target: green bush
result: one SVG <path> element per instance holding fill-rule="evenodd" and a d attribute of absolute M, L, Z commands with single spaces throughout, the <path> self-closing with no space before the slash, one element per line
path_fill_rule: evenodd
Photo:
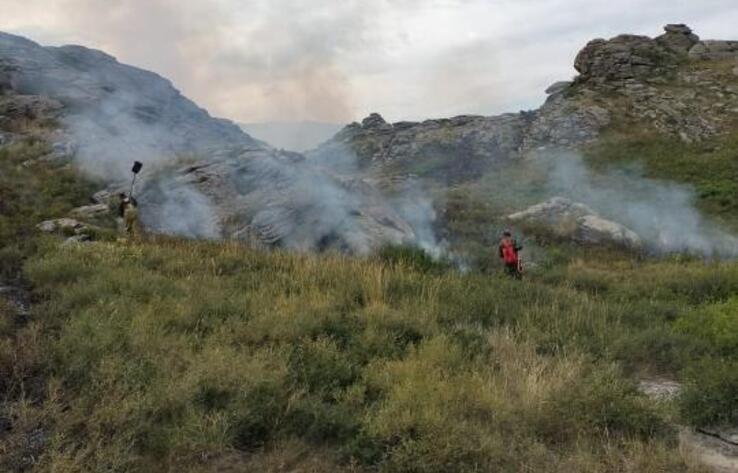
<path fill-rule="evenodd" d="M 711 347 L 703 340 L 699 340 L 689 335 L 675 330 L 667 324 L 650 327 L 635 333 L 625 333 L 614 342 L 613 353 L 615 359 L 619 361 L 631 372 L 635 372 L 640 368 L 647 366 L 656 373 L 678 373 L 692 360 L 711 352 Z"/>
<path fill-rule="evenodd" d="M 713 351 L 721 355 L 738 358 L 738 297 L 734 297 L 726 301 L 697 307 L 680 317 L 676 324 L 677 331 L 702 341 L 710 346 Z"/>
<path fill-rule="evenodd" d="M 632 383 L 625 380 L 615 367 L 611 366 L 597 366 L 575 382 L 566 386 L 552 398 L 552 408 L 554 425 L 546 425 L 545 433 L 554 441 L 562 441 L 568 433 L 573 439 L 580 435 L 598 435 L 605 436 L 616 434 L 639 437 L 643 439 L 656 437 L 667 431 L 666 423 L 644 395 L 640 394 Z"/>
<path fill-rule="evenodd" d="M 738 423 L 738 360 L 734 359 L 707 358 L 699 361 L 688 367 L 684 375 L 686 383 L 679 401 L 680 408 L 683 418 L 690 424 L 700 426 L 707 426 L 720 425 L 733 426 Z"/>

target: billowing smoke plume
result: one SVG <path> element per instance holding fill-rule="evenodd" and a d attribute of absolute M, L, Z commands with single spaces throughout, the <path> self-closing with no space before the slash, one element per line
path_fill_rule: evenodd
<path fill-rule="evenodd" d="M 405 181 L 397 191 L 392 201 L 399 214 L 407 221 L 415 233 L 417 245 L 431 256 L 437 259 L 447 255 L 448 249 L 444 243 L 439 243 L 435 226 L 437 218 L 433 200 L 427 191 L 423 189 L 420 183 L 413 181 Z"/>
<path fill-rule="evenodd" d="M 142 223 L 151 231 L 158 233 L 183 236 L 194 238 L 215 239 L 221 237 L 221 230 L 216 211 L 210 200 L 190 184 L 178 181 L 173 177 L 166 177 L 154 180 L 146 187 L 140 198 L 146 205 L 142 210 L 141 215 Z"/>
<path fill-rule="evenodd" d="M 375 228 L 368 225 L 371 221 L 369 200 L 378 197 L 371 194 L 371 189 L 362 188 L 361 183 L 340 176 L 314 166 L 299 155 L 262 154 L 238 164 L 236 171 L 230 173 L 231 179 L 243 194 L 246 214 L 253 216 L 248 229 L 262 240 L 280 246 L 306 251 L 312 251 L 333 248 L 362 254 L 370 252 L 372 241 L 383 238 L 396 243 L 402 241 L 405 231 L 389 232 L 382 235 L 374 234 Z M 394 215 L 389 213 L 388 218 L 400 220 Z"/>
<path fill-rule="evenodd" d="M 547 177 L 546 191 L 550 196 L 559 195 L 588 205 L 604 216 L 628 226 L 642 237 L 647 247 L 660 252 L 686 252 L 712 256 L 738 256 L 738 239 L 705 218 L 695 206 L 694 190 L 685 185 L 643 177 L 642 170 L 634 166 L 626 168 L 610 168 L 600 171 L 591 170 L 579 155 L 572 153 L 544 153 L 533 162 L 533 166 L 544 171 Z"/>
<path fill-rule="evenodd" d="M 346 176 L 364 176 L 367 182 L 374 182 L 377 186 L 382 188 L 383 197 L 391 207 L 411 230 L 413 236 L 412 240 L 398 243 L 411 243 L 418 246 L 435 258 L 439 258 L 445 254 L 447 249 L 437 241 L 435 225 L 437 219 L 432 196 L 418 180 L 409 177 L 405 177 L 398 181 L 383 175 L 375 176 L 361 165 L 355 152 L 345 144 L 337 143 L 331 145 L 318 152 L 308 153 L 310 163 L 322 169 L 326 172 Z M 365 188 L 370 187 L 363 181 L 354 177 L 355 184 Z"/>
<path fill-rule="evenodd" d="M 421 242 L 425 248 L 435 247 L 431 233 L 424 225 L 425 215 L 432 206 L 416 194 L 391 201 L 361 178 L 353 153 L 347 153 L 335 164 L 308 160 L 296 153 L 280 152 L 252 139 L 230 122 L 213 118 L 174 89 L 169 82 L 151 73 L 120 64 L 108 55 L 81 47 L 42 48 L 31 45 L 31 57 L 45 74 L 23 77 L 29 90 L 57 97 L 67 106 L 62 117 L 66 130 L 73 135 L 77 150 L 75 158 L 81 169 L 120 190 L 126 189 L 133 160 L 141 161 L 145 164 L 136 189 L 142 222 L 152 231 L 195 238 L 243 238 L 271 245 L 307 251 L 337 249 L 364 255 L 382 245 Z M 409 225 L 393 206 L 394 202 L 413 222 Z"/>

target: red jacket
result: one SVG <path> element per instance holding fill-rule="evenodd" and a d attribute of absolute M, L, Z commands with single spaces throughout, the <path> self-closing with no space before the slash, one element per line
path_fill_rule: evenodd
<path fill-rule="evenodd" d="M 503 260 L 505 264 L 513 265 L 518 263 L 519 258 L 518 253 L 522 248 L 515 240 L 511 238 L 506 237 L 501 240 L 498 249 L 499 257 Z"/>

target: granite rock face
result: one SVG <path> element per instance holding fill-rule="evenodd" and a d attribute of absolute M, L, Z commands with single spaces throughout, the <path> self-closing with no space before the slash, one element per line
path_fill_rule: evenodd
<path fill-rule="evenodd" d="M 34 113 L 37 108 L 56 109 L 55 115 L 78 140 L 78 159 L 83 161 L 88 171 L 102 178 L 126 177 L 130 164 L 129 154 L 138 156 L 141 160 L 153 162 L 160 156 L 179 154 L 200 155 L 224 146 L 255 146 L 255 141 L 231 122 L 211 117 L 207 112 L 182 95 L 170 82 L 154 73 L 119 63 L 115 58 L 103 52 L 79 46 L 44 47 L 24 38 L 0 32 L 0 88 L 14 92 L 16 110 L 0 109 L 0 116 L 13 118 L 13 115 Z"/>
<path fill-rule="evenodd" d="M 698 141 L 728 131 L 738 116 L 738 83 L 725 66 L 738 59 L 738 43 L 731 41 L 702 41 L 685 25 L 666 25 L 665 34 L 653 39 L 644 36 L 622 35 L 609 40 L 593 40 L 576 56 L 575 67 L 580 73 L 575 82 L 579 93 L 566 105 L 572 110 L 585 109 L 593 104 L 607 109 L 623 121 L 642 122 L 644 128 L 675 136 L 686 142 Z"/>
<path fill-rule="evenodd" d="M 528 119 L 524 114 L 507 114 L 493 117 L 465 116 L 419 122 L 401 122 L 389 124 L 376 112 L 363 120 L 361 124 L 355 123 L 347 126 L 332 139 L 306 155 L 310 159 L 322 162 L 335 162 L 348 153 L 355 155 L 357 166 L 363 171 L 373 171 L 385 169 L 402 170 L 425 167 L 446 184 L 478 177 L 481 170 L 497 162 L 513 158 L 517 153 L 523 141 Z"/>

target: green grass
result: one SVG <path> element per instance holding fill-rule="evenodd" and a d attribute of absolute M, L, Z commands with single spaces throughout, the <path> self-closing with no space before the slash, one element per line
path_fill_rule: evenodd
<path fill-rule="evenodd" d="M 16 277 L 24 259 L 34 251 L 36 230 L 35 225 L 44 220 L 63 216 L 74 207 L 88 203 L 90 194 L 97 190 L 93 184 L 84 180 L 66 163 L 54 164 L 38 160 L 50 150 L 44 142 L 32 138 L 8 146 L 0 147 L 0 279 L 8 279 Z"/>
<path fill-rule="evenodd" d="M 438 269 L 404 249 L 368 259 L 255 252 L 238 245 L 165 240 L 133 245 L 108 242 L 63 247 L 49 240 L 25 268 L 43 301 L 34 309 L 44 348 L 39 363 L 48 373 L 46 392 L 55 394 L 43 404 L 17 415 L 39 420 L 48 430 L 49 442 L 40 459 L 40 470 L 69 471 L 211 471 L 225 464 L 258 472 L 288 457 L 307 472 L 311 461 L 318 470 L 445 471 L 696 471 L 675 449 L 671 410 L 638 394 L 633 381 L 638 373 L 680 374 L 695 359 L 728 360 L 701 323 L 698 330 L 683 322 L 701 310 L 720 311 L 738 288 L 738 266 L 690 261 L 635 261 L 604 251 L 586 260 L 572 259 L 527 281 Z M 734 389 L 715 378 L 713 393 L 725 397 Z M 666 337 L 673 350 L 652 360 L 650 352 L 662 349 Z M 684 402 L 685 413 L 698 412 L 694 403 Z"/>
<path fill-rule="evenodd" d="M 679 449 L 673 424 L 729 424 L 738 421 L 735 322 L 738 263 L 706 262 L 680 256 L 655 260 L 611 249 L 579 248 L 553 241 L 526 241 L 526 250 L 546 246 L 538 268 L 520 282 L 501 276 L 495 253 L 501 209 L 465 186 L 450 192 L 441 216 L 451 245 L 474 262 L 465 274 L 410 247 L 387 247 L 371 258 L 255 251 L 237 244 L 154 238 L 134 243 L 101 241 L 86 245 L 62 245 L 59 238 L 38 236 L 34 225 L 85 203 L 94 186 L 63 165 L 24 164 L 47 151 L 43 144 L 31 141 L 0 150 L 0 255 L 5 278 L 22 275 L 33 287 L 34 308 L 29 321 L 17 321 L 9 301 L 0 297 L 0 418 L 13 428 L 0 433 L 0 471 L 184 471 L 521 472 L 703 472 Z M 610 137 L 588 152 L 591 164 L 630 160 L 637 149 L 649 172 L 696 185 L 704 209 L 728 222 L 736 215 L 733 202 L 723 206 L 734 170 L 732 137 L 715 149 L 696 145 L 684 149 L 667 142 Z M 638 378 L 673 377 L 685 382 L 685 393 L 675 402 L 654 402 L 637 391 Z M 712 180 L 706 168 L 689 163 L 697 156 L 720 169 Z M 715 195 L 703 192 L 708 184 L 722 189 Z M 527 176 L 533 189 L 539 176 Z"/>

